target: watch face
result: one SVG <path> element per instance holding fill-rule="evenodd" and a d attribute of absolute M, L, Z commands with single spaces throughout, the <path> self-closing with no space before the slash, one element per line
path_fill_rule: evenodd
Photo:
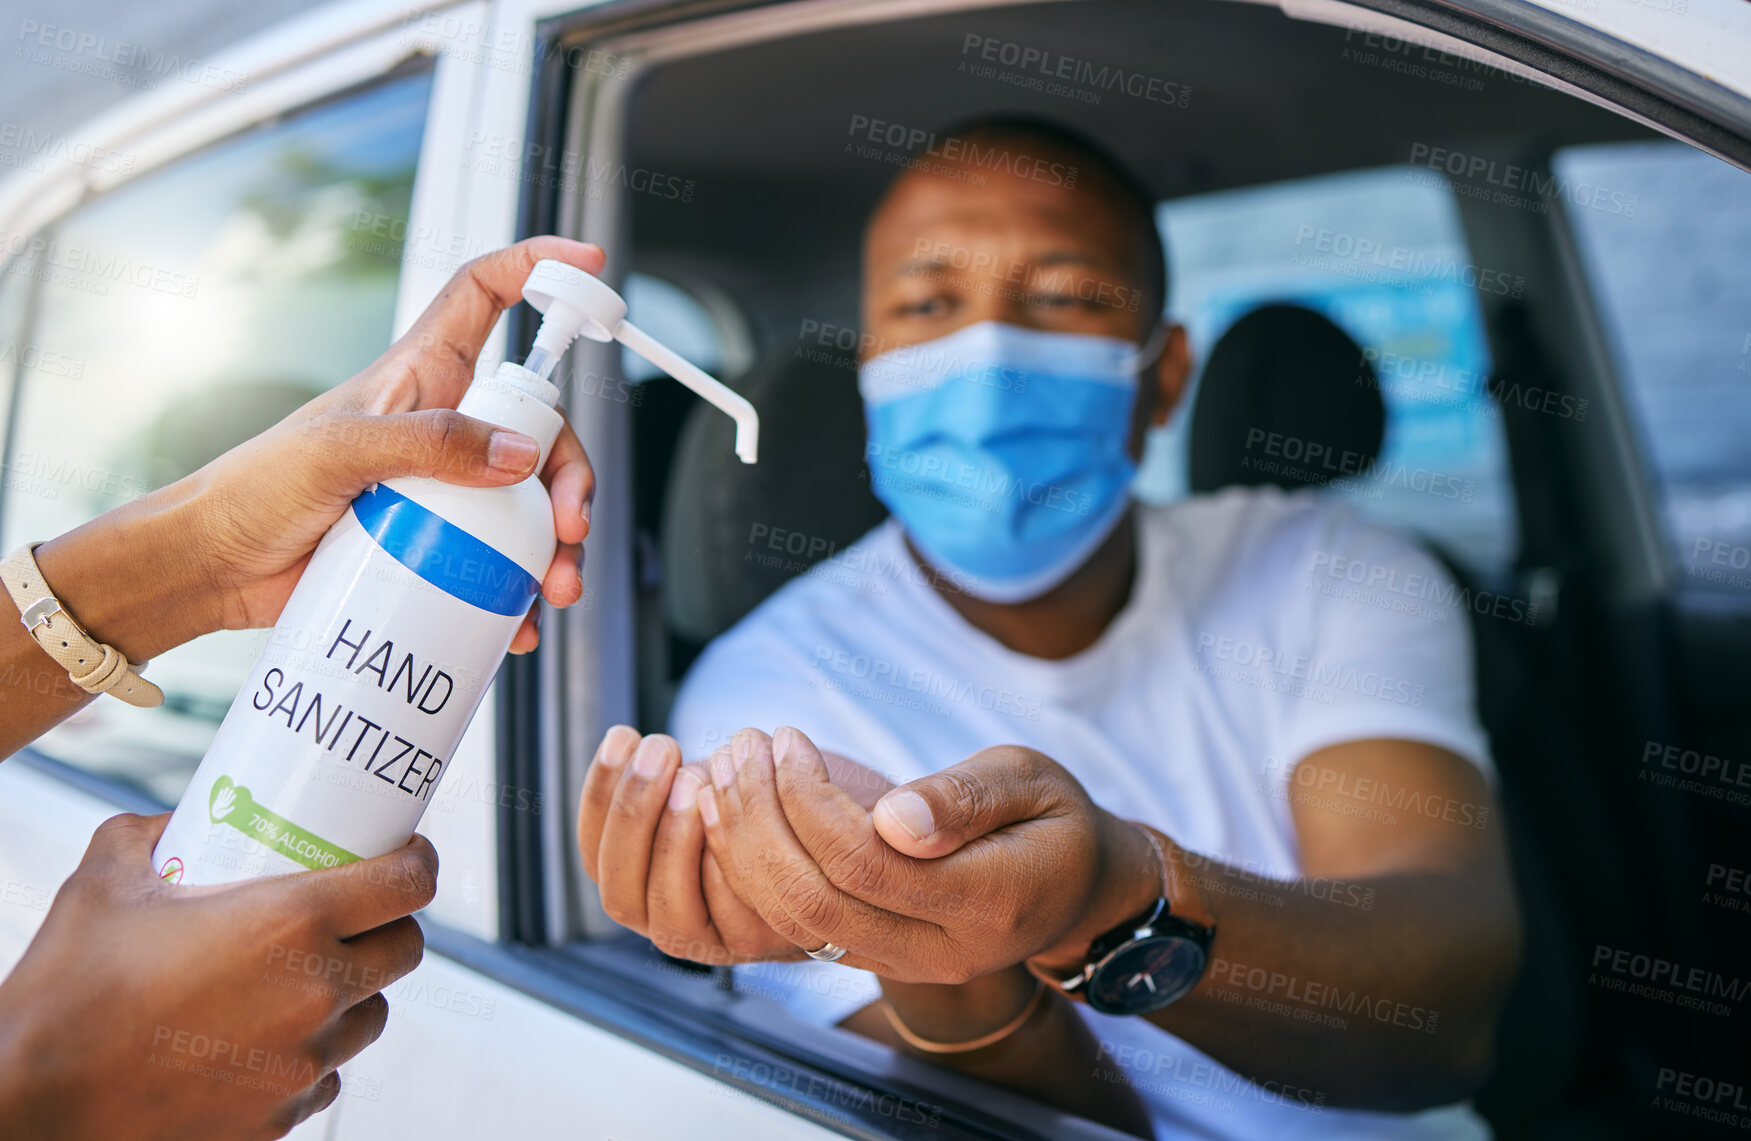
<path fill-rule="evenodd" d="M 1091 1007 L 1103 1013 L 1125 1015 L 1144 1014 L 1163 1008 L 1179 998 L 1195 984 L 1202 975 L 1206 960 L 1205 948 L 1191 939 L 1174 934 L 1159 934 L 1123 947 L 1101 963 L 1088 983 L 1086 997 Z"/>

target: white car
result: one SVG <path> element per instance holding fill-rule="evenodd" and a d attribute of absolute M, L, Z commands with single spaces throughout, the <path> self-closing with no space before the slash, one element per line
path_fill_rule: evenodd
<path fill-rule="evenodd" d="M 323 7 L 210 60 L 123 50 L 78 19 L 21 21 L 6 65 L 56 67 L 146 88 L 100 120 L 51 139 L 0 131 L 0 416 L 5 416 L 0 550 L 52 535 L 189 471 L 365 365 L 405 329 L 463 259 L 549 231 L 599 242 L 641 325 L 762 402 L 766 443 L 758 469 L 736 470 L 727 434 L 681 390 L 602 345 L 578 343 L 564 400 L 600 477 L 582 604 L 547 619 L 539 653 L 502 668 L 424 822 L 444 861 L 422 967 L 389 989 L 389 1029 L 344 1071 L 343 1096 L 296 1138 L 1103 1138 L 1114 1132 L 793 1017 L 776 1000 L 784 967 L 737 978 L 665 959 L 603 917 L 577 858 L 572 826 L 582 772 L 606 725 L 659 727 L 692 656 L 763 596 L 868 527 L 854 380 L 857 227 L 887 177 L 931 153 L 943 124 L 993 108 L 1051 115 L 1100 137 L 1149 179 L 1174 259 L 1174 310 L 1203 351 L 1244 311 L 1286 297 L 1326 311 L 1373 354 L 1394 460 L 1427 479 L 1333 485 L 1365 512 L 1420 533 L 1493 602 L 1475 607 L 1481 694 L 1512 829 L 1529 946 L 1478 1110 L 1506 1137 L 1707 1136 L 1751 1119 L 1718 1091 L 1746 1086 L 1751 870 L 1751 286 L 1751 6 L 1740 0 L 1093 0 L 1031 4 L 993 0 L 477 0 L 433 7 L 354 0 Z M 174 805 L 267 632 L 210 635 L 151 664 L 168 701 L 152 711 L 101 700 L 0 767 L 0 970 L 16 961 L 102 818 Z M 1162 500 L 1194 490 L 1185 417 L 1152 441 L 1139 492 Z M 1636 976 L 1636 962 L 1703 967 L 1731 984 L 1688 1005 Z M 522 307 L 499 330 L 495 352 L 526 345 L 533 327 Z"/>

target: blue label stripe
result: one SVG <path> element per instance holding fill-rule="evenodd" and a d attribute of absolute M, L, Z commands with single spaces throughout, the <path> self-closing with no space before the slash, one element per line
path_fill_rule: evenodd
<path fill-rule="evenodd" d="M 352 511 L 363 529 L 390 555 L 427 582 L 453 596 L 489 612 L 510 616 L 525 614 L 540 592 L 540 582 L 513 560 L 405 496 L 380 483 L 354 499 Z"/>

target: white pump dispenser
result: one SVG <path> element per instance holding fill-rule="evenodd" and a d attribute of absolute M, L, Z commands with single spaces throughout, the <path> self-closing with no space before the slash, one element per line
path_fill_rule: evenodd
<path fill-rule="evenodd" d="M 170 882 L 204 884 L 341 864 L 392 851 L 411 836 L 530 604 L 556 549 L 551 503 L 536 475 L 513 486 L 465 489 L 422 477 L 384 481 L 361 494 L 319 544 L 156 847 L 153 863 Z M 530 435 L 540 446 L 539 473 L 563 422 L 551 376 L 565 350 L 579 334 L 604 342 L 617 338 L 737 420 L 736 454 L 750 464 L 756 457 L 759 419 L 748 402 L 625 320 L 625 301 L 607 285 L 571 265 L 539 261 L 524 286 L 524 297 L 545 315 L 525 364 L 503 362 L 491 376 L 476 377 L 457 408 L 467 415 Z"/>
<path fill-rule="evenodd" d="M 737 426 L 735 452 L 746 464 L 757 461 L 758 415 L 748 401 L 626 320 L 627 305 L 622 297 L 605 283 L 565 263 L 549 260 L 538 262 L 524 289 L 524 297 L 545 315 L 524 369 L 545 380 L 567 346 L 578 335 L 603 343 L 616 340 L 693 390 L 703 398 L 733 418 Z"/>

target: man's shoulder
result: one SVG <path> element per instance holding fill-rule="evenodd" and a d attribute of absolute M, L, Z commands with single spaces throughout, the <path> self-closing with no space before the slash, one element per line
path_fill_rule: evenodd
<path fill-rule="evenodd" d="M 1178 589 L 1220 593 L 1232 588 L 1254 592 L 1288 584 L 1336 560 L 1368 558 L 1384 561 L 1423 560 L 1425 556 L 1414 540 L 1360 518 L 1350 506 L 1310 491 L 1288 492 L 1276 487 L 1232 487 L 1145 509 L 1144 526 L 1151 539 L 1169 552 Z"/>
<path fill-rule="evenodd" d="M 1356 525 L 1349 509 L 1307 492 L 1287 492 L 1275 487 L 1232 487 L 1193 496 L 1144 510 L 1144 526 L 1152 535 L 1170 542 L 1181 557 L 1188 555 L 1201 562 L 1232 568 L 1234 561 L 1271 552 L 1284 552 L 1316 542 L 1323 536 Z"/>

